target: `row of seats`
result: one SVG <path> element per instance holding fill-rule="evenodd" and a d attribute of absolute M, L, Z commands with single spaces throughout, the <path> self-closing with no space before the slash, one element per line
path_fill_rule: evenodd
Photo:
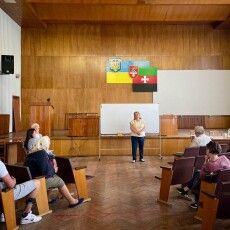
<path fill-rule="evenodd" d="M 206 155 L 206 146 L 200 146 L 198 147 L 189 147 L 185 148 L 184 152 L 182 153 L 177 153 L 173 155 L 176 157 L 182 157 L 180 156 L 187 157 L 194 157 L 204 155 Z M 222 153 L 226 153 L 228 149 L 228 144 L 220 144 L 222 151 Z"/>
<path fill-rule="evenodd" d="M 195 218 L 202 220 L 202 229 L 212 229 L 215 222 L 215 218 L 230 218 L 230 170 L 221 170 L 218 176 L 217 183 L 209 183 L 205 181 L 202 181 L 200 192 L 200 199 L 201 207 L 200 205 Z M 199 155 L 195 157 L 176 157 L 173 163 L 169 166 L 161 166 L 162 170 L 160 190 L 159 197 L 156 201 L 172 206 L 168 201 L 169 197 L 170 185 L 186 184 L 192 177 L 195 169 L 200 170 L 205 160 L 205 155 Z M 223 153 L 227 158 L 230 159 L 230 153 Z M 210 225 L 211 221 L 214 222 Z"/>
<path fill-rule="evenodd" d="M 63 179 L 66 184 L 74 184 L 75 186 L 78 198 L 83 198 L 87 201 L 91 200 L 90 199 L 88 194 L 88 190 L 86 180 L 86 176 L 85 172 L 86 166 L 77 167 L 73 167 L 71 160 L 71 158 L 65 157 L 55 157 L 59 168 L 58 175 Z M 15 206 L 13 196 L 13 189 L 6 191 L 0 191 L 0 212 L 5 214 L 6 226 L 9 230 L 13 229 L 17 229 L 16 219 L 15 214 Z M 38 214 L 42 216 L 47 214 L 51 212 L 49 208 L 45 178 L 39 178 L 41 185 L 38 196 L 36 197 L 36 201 L 38 210 Z M 16 178 L 17 183 L 22 183 L 26 181 L 31 180 L 32 178 L 29 168 L 24 166 L 14 165 L 6 165 L 7 169 L 10 175 Z"/>

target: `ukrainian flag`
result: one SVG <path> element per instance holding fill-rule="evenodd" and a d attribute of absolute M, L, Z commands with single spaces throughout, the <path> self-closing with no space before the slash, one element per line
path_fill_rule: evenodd
<path fill-rule="evenodd" d="M 124 83 L 131 84 L 133 83 L 133 79 L 132 78 L 129 74 L 129 66 L 134 65 L 140 67 L 149 67 L 150 65 L 149 61 L 136 61 L 124 60 L 126 61 L 121 61 L 121 66 L 119 70 L 115 72 L 110 68 L 110 66 L 109 62 L 107 62 L 106 69 L 106 82 L 109 83 L 118 83 L 122 84 Z"/>

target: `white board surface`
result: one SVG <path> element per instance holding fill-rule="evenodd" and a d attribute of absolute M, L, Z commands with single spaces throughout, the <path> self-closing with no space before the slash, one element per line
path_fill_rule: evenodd
<path fill-rule="evenodd" d="M 133 114 L 135 111 L 139 111 L 141 115 L 141 116 L 145 123 L 146 129 L 145 128 L 146 133 L 150 133 L 157 134 L 159 133 L 159 105 L 157 104 L 101 104 L 100 117 L 100 131 L 102 135 L 117 134 L 121 133 L 123 134 L 127 134 L 131 132 L 130 130 L 130 126 L 129 124 L 132 119 L 133 121 Z"/>
<path fill-rule="evenodd" d="M 153 94 L 153 101 L 160 104 L 160 114 L 190 115 L 230 115 L 230 70 L 158 70 L 158 92 Z"/>

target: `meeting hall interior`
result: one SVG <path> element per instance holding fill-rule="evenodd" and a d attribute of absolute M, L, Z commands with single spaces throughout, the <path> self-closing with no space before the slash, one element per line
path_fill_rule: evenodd
<path fill-rule="evenodd" d="M 230 0 L 0 0 L 0 229 L 7 230 L 19 229 L 92 230 L 188 230 L 219 230 L 230 229 Z"/>

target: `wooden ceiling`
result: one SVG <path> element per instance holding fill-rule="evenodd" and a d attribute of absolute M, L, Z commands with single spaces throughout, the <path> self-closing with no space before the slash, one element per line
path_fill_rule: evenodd
<path fill-rule="evenodd" d="M 165 24 L 195 24 L 200 23 L 213 25 L 214 28 L 223 29 L 230 29 L 230 0 L 16 0 L 16 3 L 7 3 L 2 0 L 0 0 L 0 7 L 13 19 L 22 27 L 45 27 L 51 23 L 142 23 Z"/>

